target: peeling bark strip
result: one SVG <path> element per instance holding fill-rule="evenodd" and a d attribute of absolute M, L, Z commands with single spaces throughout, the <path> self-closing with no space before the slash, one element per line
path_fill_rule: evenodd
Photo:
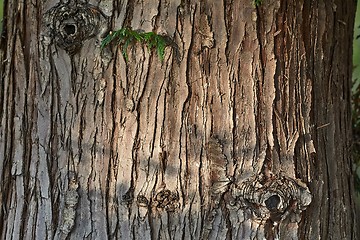
<path fill-rule="evenodd" d="M 0 239 L 307 239 L 356 239 L 350 154 L 350 104 L 351 46 L 354 11 L 354 1 L 265 0 L 256 6 L 253 0 L 201 0 L 148 0 L 144 1 L 116 0 L 23 1 L 5 0 L 4 32 L 1 39 L 0 128 Z M 119 48 L 111 44 L 101 51 L 100 45 L 107 32 L 125 27 L 170 37 L 178 48 L 164 48 L 163 62 L 141 43 L 127 48 L 127 61 Z"/>

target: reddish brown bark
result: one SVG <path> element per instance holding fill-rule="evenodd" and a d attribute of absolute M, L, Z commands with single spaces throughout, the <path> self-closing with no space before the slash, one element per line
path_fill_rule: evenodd
<path fill-rule="evenodd" d="M 339 0 L 314 2 L 294 1 L 264 1 L 259 7 L 250 1 L 158 1 L 91 1 L 87 4 L 74 1 L 64 3 L 35 1 L 29 2 L 11 0 L 5 3 L 4 33 L 1 43 L 0 126 L 0 202 L 0 231 L 2 239 L 273 239 L 356 239 L 350 148 L 350 114 L 351 44 L 355 2 L 349 1 L 345 4 Z M 140 43 L 130 44 L 127 50 L 129 58 L 126 62 L 120 48 L 112 44 L 101 51 L 100 42 L 108 31 L 126 27 L 136 30 L 157 33 L 171 38 L 175 45 L 166 48 L 164 61 Z M 81 12 L 71 13 L 75 8 L 81 8 Z"/>

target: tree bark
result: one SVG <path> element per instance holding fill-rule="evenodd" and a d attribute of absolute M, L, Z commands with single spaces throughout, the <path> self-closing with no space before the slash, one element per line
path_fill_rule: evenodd
<path fill-rule="evenodd" d="M 254 1 L 232 0 L 187 1 L 183 0 L 112 1 L 108 0 L 83 2 L 72 0 L 66 2 L 5 0 L 4 30 L 1 41 L 0 128 L 0 235 L 4 239 L 356 239 L 351 152 L 350 86 L 352 67 L 352 35 L 355 1 L 266 1 L 256 5 Z M 129 56 L 125 60 L 121 46 L 112 43 L 101 50 L 100 43 L 110 32 L 125 27 L 142 32 L 153 32 L 171 39 L 172 45 L 166 48 L 163 61 L 142 43 L 131 43 L 125 50 Z"/>

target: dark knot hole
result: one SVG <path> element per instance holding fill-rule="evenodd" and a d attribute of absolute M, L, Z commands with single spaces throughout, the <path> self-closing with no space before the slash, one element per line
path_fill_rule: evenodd
<path fill-rule="evenodd" d="M 265 202 L 266 207 L 270 210 L 275 210 L 277 209 L 280 202 L 280 197 L 277 195 L 273 195 L 269 197 Z"/>
<path fill-rule="evenodd" d="M 74 24 L 65 24 L 63 30 L 64 28 L 65 33 L 68 35 L 72 35 L 76 33 L 76 25 Z"/>

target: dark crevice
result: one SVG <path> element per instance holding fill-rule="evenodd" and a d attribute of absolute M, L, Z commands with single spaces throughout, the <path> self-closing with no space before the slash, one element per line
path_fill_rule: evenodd
<path fill-rule="evenodd" d="M 264 124 L 264 103 L 262 100 L 264 97 L 263 88 L 266 63 L 266 54 L 264 51 L 266 34 L 264 28 L 264 22 L 263 17 L 264 13 L 261 6 L 257 6 L 256 9 L 257 18 L 256 23 L 256 30 L 257 38 L 259 46 L 260 76 L 259 75 L 259 71 L 255 71 L 256 96 L 258 104 L 255 115 L 256 132 L 257 150 L 258 152 L 262 151 L 262 145 L 266 138 L 265 133 L 266 135 L 266 130 Z"/>
<path fill-rule="evenodd" d="M 116 100 L 117 86 L 116 69 L 117 58 L 115 58 L 113 67 L 112 72 L 111 79 L 113 83 L 111 97 L 110 102 L 110 106 L 112 117 L 112 127 L 110 139 L 110 157 L 108 169 L 108 176 L 106 183 L 106 199 L 110 199 L 111 202 L 115 200 L 110 198 L 111 194 L 110 195 L 111 187 L 111 179 L 117 179 L 116 173 L 118 169 L 119 165 L 118 160 L 119 162 L 118 156 L 114 150 L 116 149 L 115 144 L 115 133 L 117 128 L 118 128 L 116 120 Z M 108 215 L 111 210 L 108 201 L 106 204 L 107 228 L 107 233 L 110 238 L 115 238 L 117 231 L 119 228 L 119 221 L 116 221 L 114 233 L 111 232 L 110 226 L 110 222 L 111 216 Z"/>
<path fill-rule="evenodd" d="M 204 220 L 206 215 L 206 211 L 203 206 L 207 206 L 208 205 L 205 201 L 206 194 L 204 194 L 206 190 L 208 190 L 205 186 L 206 183 L 203 178 L 204 174 L 203 173 L 204 169 L 203 158 L 204 151 L 201 145 L 201 150 L 199 156 L 199 168 L 198 175 L 199 183 L 198 187 L 200 202 L 201 202 L 200 209 L 200 215 L 201 217 L 199 218 L 200 224 L 200 236 L 202 235 L 204 228 Z"/>
<path fill-rule="evenodd" d="M 59 106 L 56 103 L 56 94 L 54 89 L 59 89 L 59 85 L 58 81 L 59 77 L 57 72 L 55 69 L 55 65 L 54 60 L 52 55 L 49 55 L 49 59 L 51 78 L 54 80 L 49 83 L 49 90 L 48 94 L 51 99 L 50 104 L 50 110 L 49 114 L 50 120 L 49 133 L 50 137 L 48 141 L 49 145 L 49 154 L 50 152 L 49 161 L 51 162 L 50 171 L 53 174 L 50 174 L 50 182 L 52 187 L 51 192 L 52 190 L 52 202 L 53 202 L 52 206 L 55 211 L 53 211 L 53 218 L 52 220 L 53 224 L 58 224 L 60 216 L 60 212 L 56 210 L 60 208 L 60 192 L 57 188 L 56 181 L 57 178 L 56 173 L 58 168 L 58 158 L 56 154 L 57 150 L 55 146 L 57 146 L 57 140 L 55 136 L 58 136 L 56 125 L 57 122 L 56 117 L 56 110 Z M 30 203 L 30 195 L 28 200 Z"/>
<path fill-rule="evenodd" d="M 14 129 L 15 104 L 14 100 L 16 95 L 15 91 L 16 87 L 16 80 L 13 69 L 15 58 L 15 54 L 11 54 L 10 59 L 1 59 L 5 64 L 1 64 L 4 71 L 1 73 L 5 72 L 6 68 L 10 68 L 9 73 L 8 80 L 13 84 L 8 84 L 6 91 L 7 95 L 5 97 L 5 91 L 4 87 L 1 94 L 2 96 L 3 104 L 0 104 L 2 108 L 0 114 L 1 118 L 5 120 L 4 121 L 6 126 L 4 129 L 10 129 L 10 131 L 5 131 L 3 138 L 5 140 L 3 149 L 5 150 L 4 152 L 5 156 L 0 156 L 3 157 L 3 170 L 2 174 L 3 178 L 1 179 L 2 183 L 1 189 L 1 193 L 4 204 L 0 211 L 0 219 L 3 220 L 5 213 L 6 215 L 10 207 L 5 203 L 10 203 L 11 191 L 8 189 L 12 189 L 11 162 L 14 156 L 14 152 L 9 150 L 14 149 Z M 2 49 L 4 55 L 1 57 L 6 57 L 8 56 L 7 52 L 14 52 L 16 39 L 14 29 L 12 33 L 8 33 L 6 28 L 7 24 L 7 19 L 5 13 L 3 26 L 4 28 L 3 33 L 3 37 L 1 41 L 2 48 L 5 48 L 5 50 Z M 1 77 L 2 81 L 2 87 L 6 86 L 5 85 L 5 75 Z M 4 9 L 8 9 L 8 1 L 4 1 Z M 0 229 L 4 229 L 3 228 L 4 221 L 0 221 Z M 4 36 L 9 36 L 6 40 Z M 13 19 L 13 16 L 10 17 Z"/>
<path fill-rule="evenodd" d="M 274 144 L 272 156 L 272 162 L 275 173 L 279 170 L 281 162 L 278 156 L 276 160 L 273 155 L 275 154 L 279 155 L 280 151 L 281 153 L 279 140 L 281 132 L 282 124 L 282 119 L 280 119 L 281 114 L 278 105 L 283 102 L 282 98 L 281 93 L 283 89 L 282 85 L 285 66 L 284 58 L 286 49 L 286 39 L 287 23 L 286 19 L 287 5 L 286 1 L 282 1 L 280 7 L 276 16 L 276 27 L 277 35 L 274 36 L 274 53 L 276 61 L 276 66 L 274 76 L 274 88 L 276 89 L 275 94 L 273 109 L 272 120 L 272 124 L 274 127 L 273 134 Z"/>
<path fill-rule="evenodd" d="M 76 93 L 76 89 L 77 91 L 76 87 L 77 75 L 77 70 L 76 68 L 77 64 L 75 62 L 74 55 L 72 55 L 70 56 L 71 66 L 71 80 L 70 78 L 71 84 L 71 88 L 72 92 L 75 96 Z"/>
<path fill-rule="evenodd" d="M 27 18 L 27 13 L 32 10 L 27 6 L 29 5 L 24 3 L 23 6 L 22 10 L 21 15 L 18 20 L 22 22 L 22 24 L 21 24 L 23 28 L 19 32 L 19 34 L 23 34 L 21 38 L 22 46 L 23 46 L 24 62 L 25 73 L 26 79 L 29 79 L 30 66 L 31 60 L 30 62 L 32 48 L 31 50 L 31 40 L 30 38 L 31 34 L 29 31 L 33 28 L 28 26 L 30 21 L 31 21 L 31 25 L 33 23 L 32 18 L 29 22 Z M 38 19 L 34 20 L 38 22 Z"/>
<path fill-rule="evenodd" d="M 233 21 L 233 0 L 223 0 L 224 12 L 224 18 L 226 30 L 227 36 L 227 37 L 228 42 L 230 38 L 232 33 Z M 229 44 L 227 43 L 225 48 L 225 52 L 227 63 L 229 62 L 228 55 L 229 57 Z"/>
<path fill-rule="evenodd" d="M 258 5 L 256 8 L 257 19 L 256 24 L 256 29 L 257 37 L 259 45 L 259 49 L 260 57 L 259 55 L 260 63 L 261 76 L 260 80 L 261 84 L 264 80 L 264 73 L 266 65 L 266 57 L 264 51 L 264 39 L 266 35 L 265 31 L 264 30 L 264 22 L 262 19 L 263 14 L 264 14 L 262 10 Z"/>
<path fill-rule="evenodd" d="M 127 2 L 125 18 L 124 20 L 123 27 L 131 27 L 131 23 L 133 16 L 134 11 L 134 7 L 135 1 L 129 1 Z"/>
<path fill-rule="evenodd" d="M 242 166 L 240 168 L 239 163 L 237 146 L 239 141 L 238 138 L 239 138 L 237 130 L 238 130 L 238 123 L 236 113 L 240 111 L 237 111 L 237 97 L 240 97 L 239 84 L 238 82 L 234 81 L 233 90 L 233 92 L 232 97 L 233 95 L 232 104 L 233 111 L 232 118 L 233 125 L 232 134 L 233 141 L 232 150 L 234 170 L 232 178 L 236 180 L 236 175 L 238 175 L 238 173 L 237 172 L 241 170 L 244 163 L 244 161 L 241 162 Z M 237 76 L 240 76 L 240 60 L 238 63 L 237 70 L 238 68 Z"/>
<path fill-rule="evenodd" d="M 263 165 L 261 171 L 262 174 L 264 179 L 262 180 L 265 182 L 267 182 L 272 177 L 273 163 L 273 158 L 270 145 L 268 144 L 267 143 L 267 147 L 265 155 L 265 159 L 263 163 Z"/>
<path fill-rule="evenodd" d="M 159 1 L 157 8 L 157 15 L 155 17 L 155 25 L 152 27 L 154 28 L 153 31 L 156 32 L 158 31 L 156 31 L 161 24 L 160 22 L 161 16 L 161 10 L 162 6 L 161 2 L 163 1 Z"/>

